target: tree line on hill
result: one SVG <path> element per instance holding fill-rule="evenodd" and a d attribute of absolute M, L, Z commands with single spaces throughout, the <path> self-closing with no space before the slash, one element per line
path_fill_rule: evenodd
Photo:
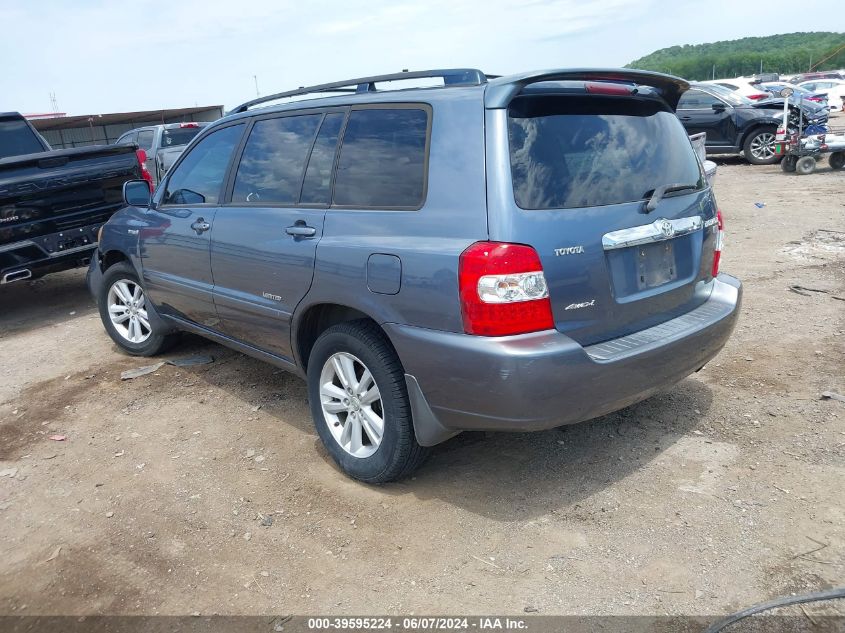
<path fill-rule="evenodd" d="M 626 67 L 667 73 L 693 80 L 747 76 L 762 72 L 773 72 L 788 74 L 845 68 L 845 34 L 833 32 L 808 32 L 746 38 L 705 44 L 677 46 L 661 49 L 630 63 Z"/>

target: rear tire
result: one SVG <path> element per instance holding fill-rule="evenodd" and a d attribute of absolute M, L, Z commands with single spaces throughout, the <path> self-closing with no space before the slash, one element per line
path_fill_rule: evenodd
<path fill-rule="evenodd" d="M 800 175 L 807 175 L 812 174 L 816 167 L 816 159 L 811 156 L 804 156 L 799 158 L 796 164 L 796 172 Z"/>
<path fill-rule="evenodd" d="M 743 145 L 743 154 L 746 160 L 751 164 L 760 165 L 774 164 L 779 160 L 779 156 L 775 152 L 775 147 L 776 129 L 765 127 L 753 130 L 746 139 Z"/>
<path fill-rule="evenodd" d="M 845 152 L 840 151 L 831 153 L 829 157 L 829 164 L 832 169 L 837 170 L 842 169 L 845 165 Z"/>
<path fill-rule="evenodd" d="M 796 170 L 797 156 L 789 155 L 784 157 L 781 163 L 781 167 L 784 172 L 790 173 L 794 173 Z"/>
<path fill-rule="evenodd" d="M 124 351 L 131 355 L 142 356 L 153 356 L 166 350 L 176 342 L 178 334 L 158 332 L 156 326 L 156 320 L 150 319 L 147 310 L 148 298 L 135 270 L 128 262 L 119 262 L 110 267 L 104 272 L 101 284 L 97 294 L 97 302 L 102 323 L 112 340 Z"/>
<path fill-rule="evenodd" d="M 372 322 L 360 320 L 338 324 L 328 329 L 317 339 L 309 358 L 307 376 L 309 400 L 316 429 L 326 449 L 341 469 L 351 477 L 369 483 L 384 483 L 406 477 L 423 462 L 429 450 L 416 442 L 403 368 L 398 357 L 384 333 Z"/>

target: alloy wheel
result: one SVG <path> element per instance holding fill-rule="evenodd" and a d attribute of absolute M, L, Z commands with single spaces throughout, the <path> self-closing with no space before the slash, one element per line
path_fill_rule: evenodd
<path fill-rule="evenodd" d="M 750 151 L 753 156 L 759 160 L 768 160 L 775 156 L 775 134 L 769 132 L 765 132 L 759 134 L 752 139 L 750 146 Z"/>
<path fill-rule="evenodd" d="M 320 401 L 324 419 L 337 443 L 349 454 L 357 458 L 367 458 L 376 452 L 381 443 L 384 432 L 384 412 L 380 391 L 371 372 L 358 357 L 345 352 L 338 352 L 329 357 L 324 364 L 320 378 Z"/>
<path fill-rule="evenodd" d="M 107 295 L 107 305 L 109 318 L 117 333 L 128 342 L 138 344 L 145 342 L 152 333 L 145 304 L 145 296 L 142 288 L 137 282 L 127 279 L 119 279 L 112 284 Z"/>

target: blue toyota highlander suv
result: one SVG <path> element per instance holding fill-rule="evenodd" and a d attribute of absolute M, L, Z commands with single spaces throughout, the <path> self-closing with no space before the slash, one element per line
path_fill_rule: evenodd
<path fill-rule="evenodd" d="M 145 181 L 128 182 L 123 191 L 126 204 L 103 228 L 88 276 L 107 333 L 127 353 L 147 356 L 163 351 L 180 331 L 191 331 L 306 377 L 315 429 L 343 471 L 366 482 L 382 482 L 406 476 L 423 460 L 428 448 L 464 430 L 520 431 L 545 429 L 597 417 L 637 402 L 695 372 L 718 353 L 732 332 L 741 302 L 741 283 L 718 271 L 723 227 L 716 201 L 674 108 L 689 84 L 672 76 L 628 70 L 556 70 L 493 78 L 468 68 L 370 77 L 281 93 L 247 103 L 201 131 L 151 196 Z M 401 80 L 416 80 L 414 88 L 401 89 Z"/>

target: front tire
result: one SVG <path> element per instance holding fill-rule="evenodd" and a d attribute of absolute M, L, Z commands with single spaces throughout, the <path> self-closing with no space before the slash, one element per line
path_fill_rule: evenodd
<path fill-rule="evenodd" d="M 751 132 L 746 139 L 743 146 L 743 154 L 745 158 L 750 164 L 761 165 L 773 164 L 778 161 L 779 157 L 775 152 L 776 129 L 771 128 L 759 128 Z"/>
<path fill-rule="evenodd" d="M 307 373 L 309 400 L 316 429 L 326 449 L 341 469 L 353 478 L 369 483 L 383 483 L 406 477 L 422 463 L 429 451 L 416 442 L 403 368 L 387 337 L 374 323 L 360 320 L 336 325 L 326 330 L 317 340 L 310 354 Z"/>
<path fill-rule="evenodd" d="M 152 356 L 163 352 L 176 341 L 177 334 L 158 332 L 155 320 L 150 318 L 148 311 L 147 296 L 135 270 L 128 262 L 120 262 L 110 267 L 104 272 L 97 296 L 97 302 L 102 323 L 110 337 L 121 349 L 129 354 L 139 356 Z"/>

